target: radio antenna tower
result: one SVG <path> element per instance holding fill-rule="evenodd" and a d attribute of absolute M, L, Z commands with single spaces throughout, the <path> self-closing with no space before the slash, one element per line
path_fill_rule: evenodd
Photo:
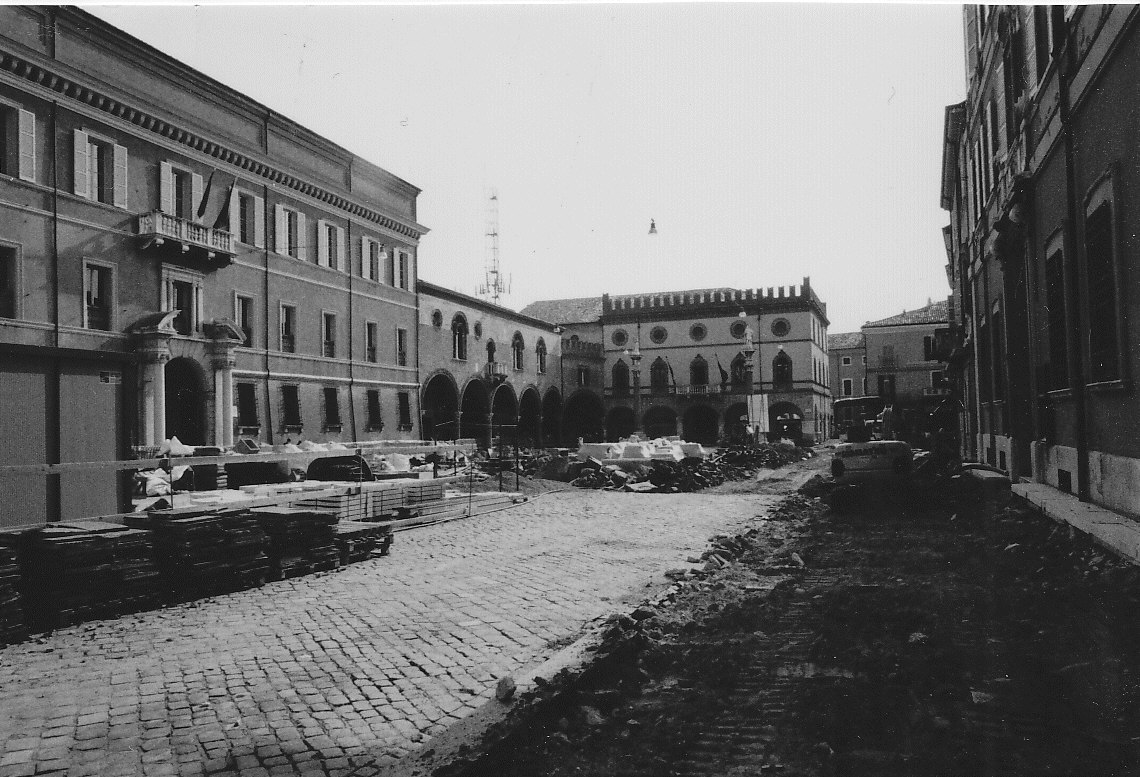
<path fill-rule="evenodd" d="M 500 297 L 511 292 L 509 280 L 504 280 L 500 267 L 499 236 L 499 219 L 497 190 L 492 189 L 489 198 L 487 231 L 486 232 L 488 251 L 486 260 L 484 281 L 479 288 L 479 295 L 495 304 L 500 304 Z"/>

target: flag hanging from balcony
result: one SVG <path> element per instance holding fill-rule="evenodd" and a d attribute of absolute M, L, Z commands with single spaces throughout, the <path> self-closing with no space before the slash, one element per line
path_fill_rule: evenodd
<path fill-rule="evenodd" d="M 232 201 L 235 194 L 236 178 L 231 184 L 224 200 L 223 205 L 212 228 L 231 232 L 232 228 L 230 214 Z"/>
<path fill-rule="evenodd" d="M 665 358 L 668 367 L 672 386 L 675 390 L 677 385 L 675 377 L 671 363 L 668 359 L 668 357 Z"/>
<path fill-rule="evenodd" d="M 721 379 L 721 383 L 722 387 L 729 383 L 729 376 L 728 372 L 724 369 L 719 358 L 719 354 L 717 354 L 717 364 Z"/>
<path fill-rule="evenodd" d="M 212 169 L 204 188 L 196 214 L 197 220 L 200 222 L 205 214 L 212 189 L 212 184 L 216 169 Z"/>

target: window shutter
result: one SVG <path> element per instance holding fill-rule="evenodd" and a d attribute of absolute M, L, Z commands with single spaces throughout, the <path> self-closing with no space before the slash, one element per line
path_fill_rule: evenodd
<path fill-rule="evenodd" d="M 228 229 L 237 239 L 241 239 L 240 228 L 240 215 L 241 197 L 236 187 L 231 187 L 229 194 L 227 206 L 228 210 Z"/>
<path fill-rule="evenodd" d="M 117 207 L 125 209 L 128 207 L 128 150 L 123 146 L 116 144 L 113 148 L 114 175 L 113 182 L 113 204 Z"/>
<path fill-rule="evenodd" d="M 261 248 L 265 248 L 265 225 L 264 198 L 255 195 L 254 200 L 254 246 Z"/>
<path fill-rule="evenodd" d="M 367 279 L 371 280 L 371 253 L 370 248 L 371 242 L 369 238 L 365 237 L 361 237 L 360 244 L 361 266 L 361 277 Z"/>
<path fill-rule="evenodd" d="M 336 244 L 338 261 L 343 263 L 342 271 L 351 274 L 351 262 L 345 251 L 346 244 L 345 237 L 345 229 L 337 225 L 336 230 Z"/>
<path fill-rule="evenodd" d="M 309 256 L 308 251 L 309 244 L 306 223 L 307 223 L 305 214 L 298 211 L 297 216 L 298 250 L 297 258 L 307 261 Z"/>
<path fill-rule="evenodd" d="M 192 209 L 191 220 L 198 222 L 202 220 L 196 215 L 202 206 L 203 188 L 203 178 L 200 174 L 192 173 L 191 178 L 191 189 Z M 231 222 L 231 225 L 236 224 L 236 222 Z"/>
<path fill-rule="evenodd" d="M 160 164 L 160 210 L 164 213 L 173 214 L 173 176 L 172 167 L 169 162 L 163 161 Z"/>
<path fill-rule="evenodd" d="M 75 194 L 90 199 L 89 159 L 90 155 L 89 140 L 86 132 L 76 129 L 73 134 L 74 138 L 73 173 L 73 190 Z"/>
<path fill-rule="evenodd" d="M 18 121 L 19 127 L 19 152 L 18 174 L 22 180 L 35 181 L 35 114 L 20 108 Z"/>
<path fill-rule="evenodd" d="M 392 286 L 395 286 L 395 272 L 394 268 L 395 256 L 395 248 L 390 251 L 383 251 L 382 256 L 385 267 L 385 283 Z"/>
<path fill-rule="evenodd" d="M 288 231 L 287 222 L 283 205 L 276 204 L 274 214 L 275 238 L 274 250 L 280 254 L 288 254 Z"/>
<path fill-rule="evenodd" d="M 317 246 L 318 250 L 317 259 L 318 266 L 329 267 L 329 251 L 327 222 L 323 220 L 317 220 Z"/>

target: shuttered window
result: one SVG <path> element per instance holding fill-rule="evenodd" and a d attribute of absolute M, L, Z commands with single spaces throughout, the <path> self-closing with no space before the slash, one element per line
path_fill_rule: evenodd
<path fill-rule="evenodd" d="M 399 431 L 412 431 L 412 423 L 410 403 L 410 395 L 406 392 L 398 392 L 397 396 L 398 402 L 399 424 Z"/>
<path fill-rule="evenodd" d="M 294 385 L 282 385 L 281 387 L 283 402 L 283 425 L 287 430 L 292 429 L 299 430 L 302 426 L 301 408 L 300 410 L 298 386 Z"/>
<path fill-rule="evenodd" d="M 256 386 L 251 383 L 236 383 L 238 416 L 237 421 L 239 427 L 250 428 L 259 426 L 256 397 Z"/>
<path fill-rule="evenodd" d="M 36 150 L 35 145 L 35 116 L 32 112 L 6 104 L 0 104 L 0 173 L 30 181 L 35 181 Z"/>
<path fill-rule="evenodd" d="M 1091 382 L 1119 380 L 1120 372 L 1117 289 L 1111 205 L 1106 202 L 1097 207 L 1086 219 L 1085 230 L 1087 294 L 1091 303 L 1088 307 L 1089 323 L 1089 378 Z"/>
<path fill-rule="evenodd" d="M 1046 283 L 1045 294 L 1049 357 L 1048 372 L 1046 390 L 1057 390 L 1069 386 L 1067 359 L 1067 342 L 1063 252 L 1057 251 L 1048 257 L 1046 264 Z"/>
<path fill-rule="evenodd" d="M 367 431 L 381 431 L 384 427 L 381 415 L 380 392 L 376 389 L 368 389 L 366 395 Z"/>
<path fill-rule="evenodd" d="M 73 192 L 79 196 L 127 209 L 127 188 L 128 156 L 126 148 L 107 139 L 95 136 L 83 130 L 77 129 L 73 133 L 74 144 L 73 155 Z"/>

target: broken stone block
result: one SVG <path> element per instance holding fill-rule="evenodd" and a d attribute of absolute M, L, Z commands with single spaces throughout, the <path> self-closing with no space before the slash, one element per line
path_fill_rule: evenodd
<path fill-rule="evenodd" d="M 496 691 L 495 695 L 497 700 L 501 702 L 508 702 L 514 695 L 517 687 L 515 681 L 510 677 L 502 677 L 499 681 L 496 687 Z"/>

